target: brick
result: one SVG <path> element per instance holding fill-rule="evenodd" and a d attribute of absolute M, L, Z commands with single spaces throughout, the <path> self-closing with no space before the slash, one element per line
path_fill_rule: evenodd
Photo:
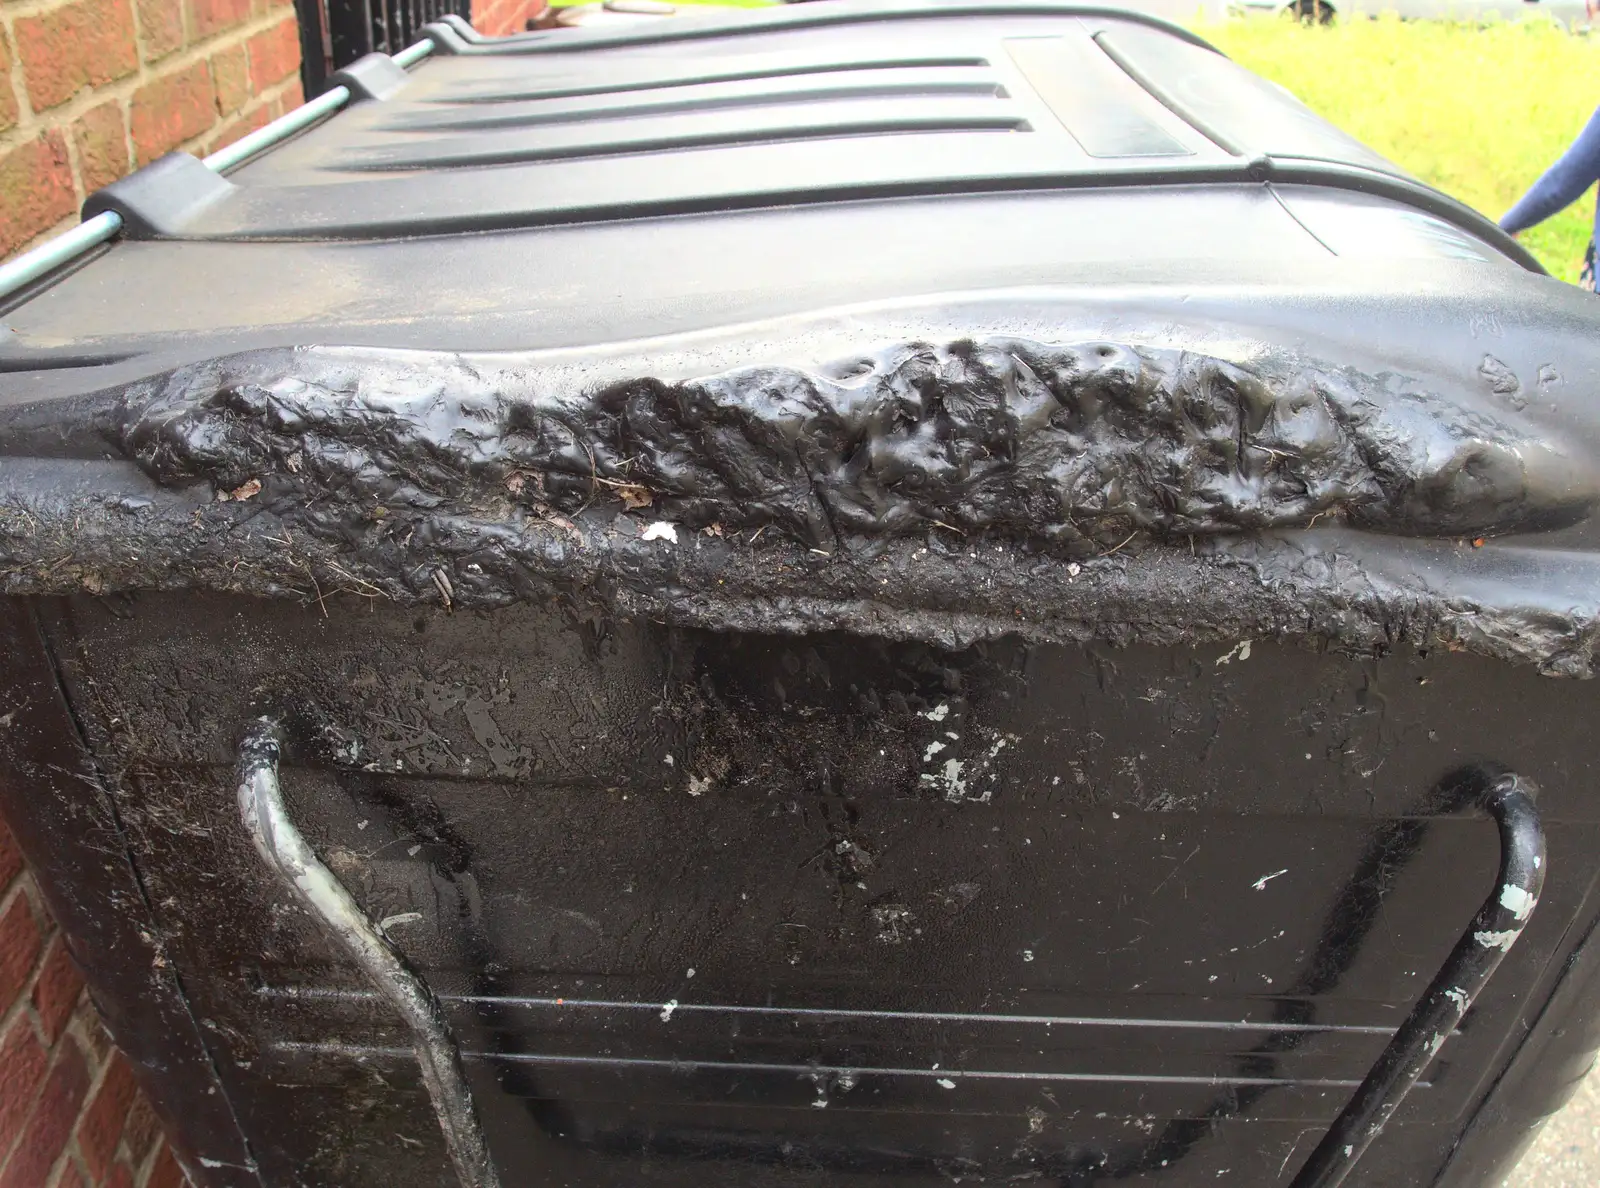
<path fill-rule="evenodd" d="M 14 33 L 29 98 L 34 108 L 41 111 L 65 102 L 85 86 L 99 86 L 133 73 L 138 68 L 131 0 L 80 0 L 43 13 L 15 19 Z"/>
<path fill-rule="evenodd" d="M 474 25 L 488 36 L 499 36 L 523 31 L 529 16 L 541 11 L 545 5 L 527 0 L 499 0 L 481 6 L 474 18 Z"/>
<path fill-rule="evenodd" d="M 196 38 L 203 39 L 249 20 L 251 13 L 251 0 L 190 0 Z"/>
<path fill-rule="evenodd" d="M 145 1188 L 181 1188 L 185 1183 L 185 1176 L 172 1151 L 170 1145 L 163 1143 L 149 1174 Z"/>
<path fill-rule="evenodd" d="M 71 1159 L 64 1161 L 53 1184 L 53 1188 L 93 1188 L 83 1178 L 76 1165 Z"/>
<path fill-rule="evenodd" d="M 79 1122 L 77 1134 L 78 1150 L 94 1183 L 100 1183 L 110 1171 L 130 1109 L 137 1095 L 137 1088 L 131 1068 L 119 1052 L 112 1056 L 100 1085 Z"/>
<path fill-rule="evenodd" d="M 69 1041 L 58 1047 L 55 1060 L 21 1138 L 0 1172 L 0 1188 L 36 1188 L 48 1182 L 49 1174 L 71 1135 L 73 1124 L 89 1087 L 88 1069 L 76 1044 Z"/>
<path fill-rule="evenodd" d="M 120 101 L 113 100 L 91 109 L 73 124 L 73 135 L 78 154 L 80 175 L 85 191 L 92 192 L 125 175 L 131 169 L 126 118 Z"/>
<path fill-rule="evenodd" d="M 71 1016 L 83 989 L 83 979 L 67 950 L 63 939 L 58 933 L 49 944 L 32 992 L 32 1000 L 47 1040 L 52 1045 L 56 1042 Z"/>
<path fill-rule="evenodd" d="M 9 45 L 4 35 L 0 31 L 0 131 L 13 126 L 17 121 L 19 114 L 17 101 L 12 89 L 10 75 L 12 67 L 12 58 Z M 5 880 L 0 880 L 1 889 Z"/>
<path fill-rule="evenodd" d="M 214 54 L 211 60 L 211 68 L 216 91 L 218 113 L 225 116 L 241 109 L 252 95 L 249 70 L 249 58 L 244 45 L 238 45 Z"/>
<path fill-rule="evenodd" d="M 0 1042 L 0 1166 L 12 1148 L 28 1117 L 48 1068 L 48 1053 L 41 1044 L 29 1020 L 19 1015 Z"/>
<path fill-rule="evenodd" d="M 140 28 L 143 35 L 142 49 L 144 61 L 148 63 L 156 62 L 182 47 L 185 41 L 183 0 L 136 0 Z"/>
<path fill-rule="evenodd" d="M 136 1097 L 125 1121 L 122 1142 L 122 1148 L 135 1166 L 143 1167 L 155 1144 L 161 1137 L 160 1124 L 146 1098 L 141 1094 Z"/>
<path fill-rule="evenodd" d="M 253 111 L 229 121 L 208 143 L 205 150 L 207 154 L 215 152 L 245 135 L 265 125 L 273 117 L 269 105 L 263 104 Z"/>
<path fill-rule="evenodd" d="M 20 890 L 12 895 L 10 902 L 0 915 L 0 1005 L 2 1010 L 17 998 L 29 980 L 42 948 L 43 938 L 27 897 Z M 57 215 L 42 225 L 47 227 L 64 215 Z"/>
<path fill-rule="evenodd" d="M 251 83 L 258 92 L 297 72 L 300 66 L 300 47 L 297 21 L 292 17 L 288 17 L 271 28 L 251 37 L 247 44 L 249 54 Z"/>
<path fill-rule="evenodd" d="M 67 217 L 76 210 L 77 203 L 64 136 L 58 131 L 49 131 L 0 157 L 0 257 Z M 4 966 L 4 926 L 0 923 L 0 969 Z M 0 1000 L 9 1001 L 16 995 L 14 991 Z"/>
<path fill-rule="evenodd" d="M 4 821 L 0 819 L 0 894 L 2 894 L 10 883 L 22 870 L 23 861 L 20 849 Z M 5 81 L 0 78 L 0 85 Z"/>
<path fill-rule="evenodd" d="M 142 165 L 209 129 L 215 121 L 215 94 L 208 63 L 200 61 L 183 70 L 156 80 L 135 92 L 130 105 L 130 124 L 137 163 Z"/>
<path fill-rule="evenodd" d="M 136 1178 L 134 1173 L 127 1163 L 119 1161 L 113 1168 L 110 1175 L 104 1183 L 104 1188 L 135 1188 Z"/>
<path fill-rule="evenodd" d="M 99 1069 L 112 1050 L 112 1044 L 97 1010 L 87 996 L 79 999 L 71 1027 L 89 1059 L 92 1067 Z"/>
<path fill-rule="evenodd" d="M 281 112 L 286 113 L 299 107 L 305 102 L 302 87 L 300 82 L 297 78 L 286 88 L 279 100 Z"/>

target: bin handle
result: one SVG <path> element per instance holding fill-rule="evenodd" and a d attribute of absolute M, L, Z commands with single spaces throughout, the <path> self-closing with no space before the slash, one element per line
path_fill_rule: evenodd
<path fill-rule="evenodd" d="M 243 823 L 259 853 L 289 891 L 317 919 L 325 934 L 352 958 L 403 1017 L 412 1034 L 418 1064 L 461 1188 L 499 1188 L 500 1183 L 464 1072 L 458 1045 L 438 999 L 317 855 L 288 816 L 277 774 L 282 739 L 276 722 L 263 717 L 252 724 L 238 752 L 238 801 Z"/>
<path fill-rule="evenodd" d="M 1535 801 L 1537 785 L 1516 773 L 1475 774 L 1487 781 L 1478 803 L 1495 819 L 1501 839 L 1497 882 L 1435 977 L 1288 1188 L 1338 1188 L 1382 1131 L 1525 929 L 1538 900 L 1546 875 L 1545 838 Z M 458 1046 L 438 999 L 316 855 L 289 818 L 279 787 L 280 732 L 276 723 L 265 717 L 253 723 L 238 751 L 238 799 L 243 822 L 261 856 L 330 937 L 358 963 L 410 1026 L 419 1066 L 462 1188 L 499 1188 L 500 1184 L 463 1070 Z"/>
<path fill-rule="evenodd" d="M 1498 882 L 1427 989 L 1293 1181 L 1289 1188 L 1337 1188 L 1383 1129 L 1524 930 L 1539 897 L 1545 877 L 1545 839 L 1534 799 L 1538 790 L 1532 782 L 1511 772 L 1492 776 L 1480 802 L 1499 826 L 1501 851 Z"/>

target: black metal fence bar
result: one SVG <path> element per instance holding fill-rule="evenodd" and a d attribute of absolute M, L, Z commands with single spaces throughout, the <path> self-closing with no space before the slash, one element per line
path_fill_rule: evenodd
<path fill-rule="evenodd" d="M 326 89 L 328 78 L 338 70 L 370 52 L 395 53 L 415 41 L 420 28 L 450 13 L 470 20 L 471 0 L 295 0 L 301 35 L 303 89 L 309 99 Z"/>

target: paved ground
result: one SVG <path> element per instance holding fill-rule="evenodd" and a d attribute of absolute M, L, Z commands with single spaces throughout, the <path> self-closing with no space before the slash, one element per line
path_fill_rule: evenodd
<path fill-rule="evenodd" d="M 1600 1185 L 1600 1071 L 1591 1074 L 1569 1104 L 1547 1123 L 1535 1143 L 1511 1177 L 1505 1181 L 1506 1188 L 1595 1188 Z"/>

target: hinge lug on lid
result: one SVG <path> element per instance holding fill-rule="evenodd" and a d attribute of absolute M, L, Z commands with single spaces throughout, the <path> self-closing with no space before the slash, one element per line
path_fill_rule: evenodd
<path fill-rule="evenodd" d="M 187 229 L 200 215 L 235 192 L 239 188 L 188 153 L 176 152 L 166 155 L 130 175 L 100 189 L 85 199 L 82 214 L 86 221 L 106 211 L 116 212 L 123 220 L 122 235 L 132 239 L 160 239 L 183 238 Z"/>

